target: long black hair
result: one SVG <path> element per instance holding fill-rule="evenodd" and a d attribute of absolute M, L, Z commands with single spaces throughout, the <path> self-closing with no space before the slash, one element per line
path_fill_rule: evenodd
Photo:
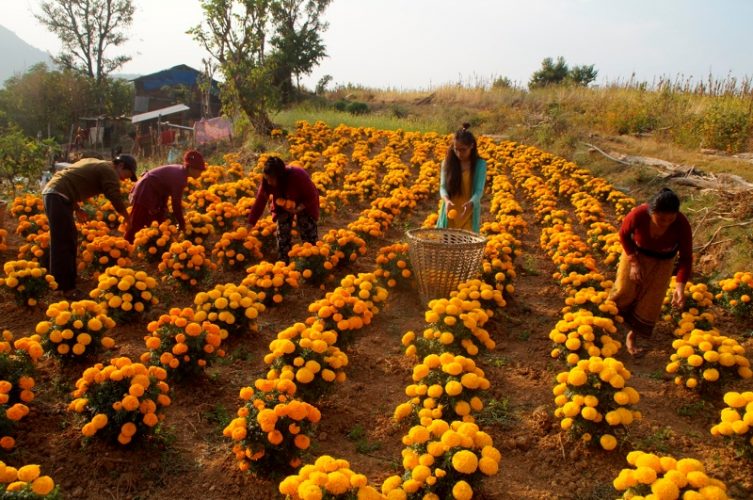
<path fill-rule="evenodd" d="M 263 175 L 268 175 L 276 179 L 277 183 L 276 187 L 278 192 L 284 195 L 285 191 L 287 174 L 286 166 L 283 160 L 275 156 L 270 156 L 266 161 L 263 170 Z M 271 186 L 267 184 L 266 179 L 263 179 L 264 188 L 268 192 Z"/>
<path fill-rule="evenodd" d="M 679 212 L 680 202 L 679 198 L 674 191 L 668 188 L 664 188 L 649 201 L 649 212 L 652 213 L 656 212 L 663 213 L 675 213 Z"/>
<path fill-rule="evenodd" d="M 455 132 L 453 144 L 449 146 L 446 155 L 443 165 L 445 180 L 445 189 L 450 197 L 460 194 L 462 187 L 462 170 L 460 161 L 454 150 L 455 143 L 458 142 L 471 148 L 470 158 L 471 166 L 471 179 L 475 177 L 476 164 L 479 158 L 476 137 L 469 131 L 470 123 L 463 123 L 462 128 Z"/>

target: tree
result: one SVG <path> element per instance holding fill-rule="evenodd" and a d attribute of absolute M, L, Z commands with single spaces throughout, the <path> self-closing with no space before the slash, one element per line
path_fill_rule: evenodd
<path fill-rule="evenodd" d="M 226 81 L 223 90 L 223 100 L 226 107 L 240 109 L 246 114 L 256 130 L 262 133 L 270 132 L 274 127 L 267 112 L 277 104 L 277 95 L 271 83 L 271 68 L 265 62 L 265 47 L 268 29 L 270 0 L 202 0 L 205 20 L 203 25 L 196 26 L 188 31 L 207 51 L 217 61 Z"/>
<path fill-rule="evenodd" d="M 12 191 L 12 197 L 16 196 L 16 185 L 20 182 L 25 182 L 27 190 L 41 178 L 42 172 L 46 169 L 51 157 L 54 147 L 51 140 L 40 141 L 27 137 L 15 124 L 0 129 L 0 182 L 6 182 Z"/>
<path fill-rule="evenodd" d="M 279 0 L 271 3 L 272 18 L 276 31 L 270 40 L 273 47 L 277 50 L 276 57 L 278 85 L 282 94 L 282 102 L 290 102 L 293 88 L 292 77 L 296 77 L 296 86 L 300 91 L 300 77 L 310 73 L 315 66 L 326 56 L 326 51 L 321 34 L 329 26 L 320 18 L 332 0 Z"/>
<path fill-rule="evenodd" d="M 204 23 L 188 30 L 217 62 L 220 70 L 226 79 L 222 95 L 225 108 L 242 110 L 248 117 L 256 132 L 267 134 L 274 128 L 268 114 L 289 97 L 292 89 L 292 75 L 300 76 L 309 72 L 324 55 L 324 47 L 318 33 L 327 27 L 318 18 L 330 0 L 202 0 L 201 4 L 204 11 Z"/>
<path fill-rule="evenodd" d="M 42 13 L 34 16 L 63 42 L 63 51 L 54 60 L 63 67 L 79 71 L 99 85 L 104 81 L 107 75 L 130 60 L 129 56 L 122 55 L 109 57 L 105 54 L 109 49 L 120 45 L 127 40 L 123 30 L 131 25 L 134 12 L 133 0 L 49 0 L 41 3 Z"/>
<path fill-rule="evenodd" d="M 581 86 L 587 86 L 596 79 L 598 71 L 594 69 L 594 65 L 588 65 L 576 66 L 570 69 L 562 56 L 560 56 L 555 63 L 551 58 L 545 58 L 541 64 L 541 69 L 533 73 L 528 85 L 530 89 L 539 88 L 550 85 L 571 84 Z"/>
<path fill-rule="evenodd" d="M 598 72 L 599 71 L 594 69 L 594 65 L 574 66 L 570 71 L 567 80 L 576 85 L 583 86 L 587 86 L 596 79 Z"/>
<path fill-rule="evenodd" d="M 127 80 L 107 78 L 97 89 L 92 81 L 78 72 L 68 69 L 50 71 L 44 64 L 38 64 L 29 69 L 26 73 L 14 76 L 7 80 L 4 88 L 0 89 L 0 111 L 5 114 L 8 122 L 17 124 L 26 135 L 35 136 L 41 133 L 44 137 L 53 137 L 62 142 L 68 142 L 71 126 L 76 123 L 80 116 L 95 115 L 103 112 L 112 116 L 118 116 L 130 112 L 133 101 L 133 86 Z"/>
<path fill-rule="evenodd" d="M 549 57 L 542 60 L 541 67 L 538 71 L 534 72 L 529 82 L 529 89 L 538 88 L 546 86 L 559 84 L 564 82 L 568 75 L 569 69 L 563 57 L 559 56 L 556 63 Z"/>

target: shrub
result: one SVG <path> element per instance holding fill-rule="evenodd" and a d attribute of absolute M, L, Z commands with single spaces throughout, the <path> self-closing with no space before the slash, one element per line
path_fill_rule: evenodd
<path fill-rule="evenodd" d="M 177 378 L 196 375 L 201 372 L 217 357 L 224 357 L 224 352 L 220 347 L 222 339 L 220 327 L 207 321 L 200 322 L 196 319 L 194 310 L 189 308 L 171 308 L 168 314 L 162 314 L 158 320 L 150 322 L 147 326 L 149 334 L 144 338 L 146 346 L 149 351 L 142 354 L 141 362 L 155 365 L 162 365 L 168 372 L 172 378 Z"/>
<path fill-rule="evenodd" d="M 283 379 L 257 379 L 253 387 L 243 387 L 239 393 L 244 405 L 237 412 L 237 416 L 223 429 L 223 436 L 233 439 L 233 450 L 241 470 L 279 474 L 300 466 L 300 455 L 309 448 L 311 433 L 314 425 L 320 421 L 321 414 L 315 406 L 295 398 L 296 386 L 292 381 Z"/>
<path fill-rule="evenodd" d="M 295 264 L 295 269 L 300 271 L 302 278 L 306 281 L 316 285 L 322 284 L 326 279 L 332 279 L 332 270 L 339 263 L 339 258 L 334 253 L 329 245 L 321 241 L 317 241 L 315 245 L 309 243 L 297 244 L 293 246 L 288 255 Z"/>
<path fill-rule="evenodd" d="M 163 280 L 171 278 L 177 282 L 182 286 L 188 288 L 195 286 L 204 280 L 208 275 L 210 271 L 215 269 L 217 266 L 206 257 L 205 247 L 201 245 L 194 245 L 188 240 L 171 244 L 169 250 L 162 255 L 162 261 L 158 266 L 158 270 L 163 273 Z"/>
<path fill-rule="evenodd" d="M 286 477 L 279 485 L 279 492 L 292 500 L 301 500 L 309 498 L 356 498 L 366 500 L 374 500 L 382 498 L 378 491 L 368 485 L 368 480 L 365 475 L 351 471 L 349 462 L 342 459 L 336 459 L 326 454 L 317 458 L 314 464 L 306 465 L 297 474 Z"/>
<path fill-rule="evenodd" d="M 666 372 L 675 375 L 674 382 L 678 385 L 684 385 L 690 389 L 706 390 L 723 385 L 728 380 L 736 376 L 745 379 L 753 378 L 753 372 L 750 368 L 750 363 L 745 356 L 745 348 L 734 339 L 721 335 L 714 329 L 707 331 L 695 329 L 685 337 L 673 341 L 672 347 L 677 351 L 671 355 L 670 360 L 666 367 Z"/>
<path fill-rule="evenodd" d="M 753 317 L 753 273 L 749 272 L 737 272 L 730 278 L 719 281 L 719 286 L 722 291 L 715 296 L 721 300 L 722 304 L 734 314 L 739 317 L 748 318 Z"/>
<path fill-rule="evenodd" d="M 751 128 L 750 113 L 747 107 L 736 107 L 731 103 L 727 103 L 717 100 L 712 105 L 703 115 L 700 130 L 702 138 L 702 147 L 717 149 L 731 153 L 735 153 L 745 149 Z"/>
<path fill-rule="evenodd" d="M 0 461 L 0 482 L 2 485 L 0 488 L 0 496 L 5 499 L 32 499 L 43 498 L 49 500 L 56 500 L 60 498 L 59 489 L 50 476 L 42 475 L 39 465 L 33 464 L 25 465 L 17 469 Z"/>
<path fill-rule="evenodd" d="M 394 416 L 397 421 L 413 415 L 415 417 L 411 422 L 428 426 L 433 419 L 475 421 L 474 415 L 482 410 L 484 405 L 480 397 L 482 391 L 487 390 L 490 386 L 489 380 L 485 378 L 484 373 L 471 358 L 444 353 L 440 357 L 435 354 L 424 357 L 423 362 L 414 366 L 412 377 L 414 383 L 406 387 L 405 393 L 411 400 L 396 407 Z"/>
<path fill-rule="evenodd" d="M 195 245 L 202 245 L 210 236 L 214 234 L 214 220 L 209 214 L 193 211 L 185 215 L 186 226 L 184 229 L 184 238 Z"/>
<path fill-rule="evenodd" d="M 704 465 L 699 461 L 695 459 L 686 458 L 678 460 L 670 456 L 660 456 L 640 451 L 633 451 L 627 454 L 627 461 L 633 468 L 622 469 L 613 482 L 614 488 L 620 492 L 625 492 L 618 498 L 627 499 L 640 497 L 665 498 L 681 498 L 685 499 L 700 498 L 709 498 L 726 499 L 726 485 L 720 481 L 710 477 L 706 474 Z"/>
<path fill-rule="evenodd" d="M 127 323 L 135 320 L 143 313 L 148 312 L 152 306 L 158 304 L 159 300 L 155 295 L 157 281 L 145 272 L 117 266 L 107 268 L 98 278 L 98 286 L 89 293 L 91 299 L 104 304 L 107 308 L 107 314 L 119 323 Z"/>
<path fill-rule="evenodd" d="M 223 233 L 219 240 L 214 246 L 212 251 L 212 255 L 215 259 L 217 264 L 223 266 L 228 269 L 235 269 L 244 266 L 263 257 L 261 250 L 262 246 L 261 242 L 251 235 L 249 230 L 245 225 L 236 230 Z"/>
<path fill-rule="evenodd" d="M 728 392 L 724 395 L 723 400 L 727 407 L 721 410 L 720 422 L 711 427 L 710 431 L 713 436 L 718 437 L 724 437 L 731 441 L 741 455 L 749 459 L 753 459 L 753 403 L 753 392 L 748 391 L 743 393 L 733 392 Z"/>
<path fill-rule="evenodd" d="M 36 326 L 36 333 L 42 337 L 45 351 L 61 357 L 78 357 L 98 351 L 102 347 L 108 349 L 114 347 L 114 340 L 104 334 L 115 326 L 114 320 L 108 316 L 106 306 L 90 300 L 82 300 L 73 302 L 63 301 L 51 304 L 45 313 L 49 320 L 39 322 Z"/>
<path fill-rule="evenodd" d="M 269 344 L 270 353 L 264 356 L 264 362 L 272 367 L 267 374 L 267 379 L 285 378 L 296 381 L 298 393 L 304 400 L 314 401 L 331 388 L 331 384 L 347 380 L 344 368 L 348 363 L 347 355 L 334 345 L 337 340 L 337 334 L 333 331 L 324 331 L 322 323 L 316 323 L 309 327 L 302 323 L 298 323 L 278 333 L 277 338 Z"/>
<path fill-rule="evenodd" d="M 167 372 L 159 367 L 134 363 L 127 357 L 113 358 L 108 365 L 98 363 L 84 371 L 72 394 L 74 398 L 67 409 L 82 415 L 88 420 L 82 427 L 82 434 L 88 438 L 97 434 L 108 440 L 116 440 L 123 445 L 127 445 L 133 440 L 153 434 L 157 425 L 163 418 L 162 410 L 172 403 L 169 396 L 170 388 L 166 382 Z"/>
<path fill-rule="evenodd" d="M 382 485 L 382 493 L 391 498 L 417 498 L 450 498 L 470 500 L 483 477 L 495 475 L 498 471 L 501 454 L 493 445 L 491 436 L 480 430 L 475 423 L 454 421 L 450 424 L 443 420 L 433 420 L 429 426 L 414 426 L 403 438 L 403 444 L 407 446 L 402 453 L 402 463 L 406 473 L 402 476 L 389 476 Z"/>
<path fill-rule="evenodd" d="M 134 239 L 134 246 L 138 257 L 152 263 L 159 262 L 163 254 L 169 247 L 177 233 L 177 228 L 166 221 L 159 224 L 155 221 L 148 227 L 142 229 L 137 232 Z"/>
<path fill-rule="evenodd" d="M 223 339 L 230 335 L 244 335 L 250 332 L 259 332 L 256 320 L 259 314 L 264 311 L 265 307 L 255 292 L 244 285 L 230 284 L 219 285 L 207 292 L 199 292 L 194 299 L 196 310 L 195 321 L 202 321 L 207 320 L 220 326 L 223 330 L 222 335 Z"/>
<path fill-rule="evenodd" d="M 580 361 L 568 371 L 559 373 L 556 378 L 557 384 L 553 390 L 556 405 L 555 416 L 561 419 L 560 424 L 562 429 L 570 432 L 588 443 L 598 442 L 604 450 L 611 451 L 617 447 L 619 437 L 633 421 L 641 418 L 640 412 L 630 410 L 630 406 L 638 403 L 640 396 L 636 390 L 625 385 L 632 375 L 621 363 L 613 358 L 592 357 Z"/>
<path fill-rule="evenodd" d="M 375 274 L 382 282 L 386 286 L 393 288 L 409 288 L 412 282 L 413 273 L 409 255 L 409 245 L 406 243 L 397 243 L 395 244 L 386 246 L 379 249 L 376 259 L 377 268 Z"/>
<path fill-rule="evenodd" d="M 300 272 L 295 270 L 295 265 L 287 265 L 282 261 L 276 261 L 274 264 L 267 261 L 263 261 L 258 264 L 252 266 L 246 269 L 247 275 L 242 281 L 241 284 L 248 287 L 252 291 L 256 293 L 258 298 L 265 306 L 270 307 L 281 304 L 286 296 L 292 290 L 300 287 Z"/>
<path fill-rule="evenodd" d="M 4 330 L 0 342 L 0 449 L 9 450 L 15 446 L 15 440 L 12 436 L 16 423 L 30 413 L 27 404 L 34 400 L 35 374 L 34 363 L 41 354 L 41 347 L 36 340 L 25 338 L 16 345 L 12 343 L 14 337 L 10 331 Z"/>
<path fill-rule="evenodd" d="M 6 287 L 11 291 L 17 303 L 22 306 L 34 306 L 45 294 L 51 290 L 56 290 L 58 285 L 53 276 L 46 274 L 48 271 L 37 262 L 31 261 L 20 260 L 18 261 L 6 261 L 3 265 L 4 277 L 0 278 L 0 287 Z"/>

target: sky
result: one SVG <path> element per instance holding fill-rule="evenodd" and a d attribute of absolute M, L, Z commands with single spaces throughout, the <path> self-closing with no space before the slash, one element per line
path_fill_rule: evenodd
<path fill-rule="evenodd" d="M 328 57 L 302 82 L 312 88 L 323 75 L 331 75 L 333 84 L 359 84 L 367 87 L 422 90 L 450 83 L 487 84 L 499 76 L 524 86 L 545 57 L 563 56 L 569 65 L 593 64 L 599 73 L 596 83 L 623 81 L 634 75 L 640 82 L 663 76 L 700 81 L 712 74 L 716 78 L 753 76 L 753 29 L 749 28 L 753 13 L 753 0 L 516 0 L 333 0 L 325 15 L 330 27 L 323 35 Z M 206 53 L 185 31 L 203 21 L 199 0 L 133 0 L 136 8 L 133 24 L 127 32 L 129 40 L 116 51 L 134 57 L 117 73 L 146 74 L 184 63 L 200 70 Z M 40 0 L 0 0 L 3 13 L 0 23 L 37 48 L 55 54 L 60 51 L 60 42 L 33 18 L 32 12 L 40 12 Z"/>

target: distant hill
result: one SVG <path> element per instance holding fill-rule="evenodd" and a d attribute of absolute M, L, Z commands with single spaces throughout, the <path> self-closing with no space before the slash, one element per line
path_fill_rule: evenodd
<path fill-rule="evenodd" d="M 22 73 L 34 65 L 43 62 L 47 64 L 51 67 L 53 63 L 50 56 L 45 52 L 32 46 L 27 43 L 6 27 L 0 25 L 0 86 L 2 86 L 6 80 L 15 74 Z"/>

